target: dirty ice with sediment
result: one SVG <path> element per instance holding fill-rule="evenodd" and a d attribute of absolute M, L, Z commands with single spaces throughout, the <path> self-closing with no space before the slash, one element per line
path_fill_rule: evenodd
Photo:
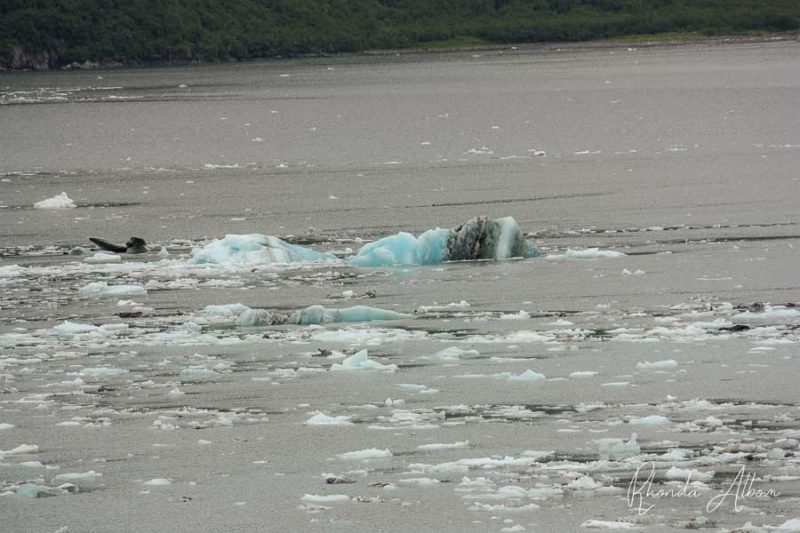
<path fill-rule="evenodd" d="M 466 53 L 337 58 L 160 69 L 0 74 L 0 517 L 0 530 L 19 531 L 370 531 L 586 531 L 612 529 L 658 532 L 705 528 L 713 532 L 800 530 L 800 445 L 798 252 L 800 140 L 796 41 L 650 47 L 622 46 L 513 49 Z M 89 236 L 123 243 L 132 235 L 147 240 L 147 252 L 132 254 L 96 249 Z"/>

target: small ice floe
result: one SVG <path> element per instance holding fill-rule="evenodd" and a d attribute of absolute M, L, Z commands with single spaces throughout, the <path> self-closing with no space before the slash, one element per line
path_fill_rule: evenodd
<path fill-rule="evenodd" d="M 366 349 L 360 351 L 353 355 L 343 360 L 341 364 L 334 364 L 330 367 L 332 371 L 354 371 L 377 370 L 388 372 L 395 372 L 398 367 L 394 364 L 385 365 L 368 358 L 368 352 Z"/>
<path fill-rule="evenodd" d="M 626 268 L 622 270 L 622 274 L 625 275 L 643 275 L 646 273 L 643 271 L 638 269 L 634 271 L 630 270 Z"/>
<path fill-rule="evenodd" d="M 444 450 L 461 449 L 470 447 L 471 445 L 470 441 L 460 441 L 452 443 L 437 443 L 425 444 L 417 446 L 417 449 L 421 451 L 437 451 Z"/>
<path fill-rule="evenodd" d="M 0 267 L 0 278 L 9 278 L 21 276 L 27 272 L 26 268 L 15 265 L 10 265 L 6 266 Z"/>
<path fill-rule="evenodd" d="M 418 477 L 416 478 L 407 478 L 399 480 L 400 484 L 412 485 L 420 487 L 426 487 L 438 485 L 441 481 L 439 479 L 422 477 Z"/>
<path fill-rule="evenodd" d="M 453 302 L 446 304 L 438 304 L 434 303 L 433 305 L 421 306 L 417 307 L 416 312 L 421 313 L 428 313 L 440 311 L 462 311 L 467 310 L 472 306 L 467 301 L 463 300 L 459 302 Z"/>
<path fill-rule="evenodd" d="M 510 381 L 529 382 L 542 381 L 546 379 L 546 376 L 540 373 L 535 372 L 529 369 L 519 374 L 511 374 L 506 378 Z"/>
<path fill-rule="evenodd" d="M 571 378 L 575 378 L 579 379 L 582 378 L 590 378 L 596 375 L 598 375 L 598 371 L 576 371 L 571 373 L 570 373 L 569 377 Z"/>
<path fill-rule="evenodd" d="M 84 262 L 90 264 L 98 264 L 119 263 L 122 261 L 122 257 L 120 255 L 107 253 L 98 252 L 91 256 L 84 259 Z"/>
<path fill-rule="evenodd" d="M 72 481 L 93 480 L 97 478 L 102 477 L 102 473 L 95 472 L 94 470 L 90 470 L 90 471 L 82 473 L 65 473 L 56 475 L 54 479 L 56 481 Z"/>
<path fill-rule="evenodd" d="M 791 321 L 800 318 L 800 309 L 790 307 L 765 305 L 762 310 L 760 306 L 757 309 L 745 311 L 734 315 L 732 318 L 736 323 L 747 323 L 766 324 L 779 323 L 787 321 Z"/>
<path fill-rule="evenodd" d="M 328 503 L 349 501 L 350 499 L 349 495 L 339 494 L 321 495 L 311 494 L 305 493 L 301 498 L 302 501 L 310 502 L 315 503 Z"/>
<path fill-rule="evenodd" d="M 292 322 L 302 325 L 311 325 L 342 322 L 359 322 L 393 320 L 399 320 L 413 317 L 411 315 L 362 305 L 341 309 L 328 309 L 319 305 L 314 305 L 307 308 L 294 315 Z"/>
<path fill-rule="evenodd" d="M 228 169 L 237 169 L 242 168 L 238 163 L 232 164 L 219 164 L 205 163 L 203 168 L 207 170 Z"/>
<path fill-rule="evenodd" d="M 637 455 L 642 451 L 637 441 L 637 434 L 633 433 L 627 442 L 620 438 L 608 438 L 593 440 L 594 444 L 597 446 L 599 454 L 603 459 L 619 460 Z"/>
<path fill-rule="evenodd" d="M 423 356 L 424 359 L 430 359 L 448 362 L 457 361 L 464 359 L 471 359 L 480 357 L 480 353 L 478 351 L 451 346 L 452 347 L 445 348 L 429 356 Z"/>
<path fill-rule="evenodd" d="M 93 298 L 110 297 L 146 295 L 147 292 L 144 286 L 138 284 L 118 285 L 109 285 L 105 282 L 92 282 L 78 290 L 78 296 L 82 298 Z"/>
<path fill-rule="evenodd" d="M 304 423 L 308 425 L 343 426 L 354 425 L 350 420 L 351 416 L 330 416 L 318 411 Z"/>
<path fill-rule="evenodd" d="M 157 252 L 157 256 L 162 257 L 167 257 L 170 255 L 168 250 L 165 246 L 161 246 L 161 247 L 158 253 Z"/>
<path fill-rule="evenodd" d="M 505 320 L 526 320 L 531 318 L 531 315 L 527 311 L 521 310 L 516 313 L 508 313 L 500 315 L 498 319 Z"/>
<path fill-rule="evenodd" d="M 58 486 L 54 487 L 32 483 L 22 483 L 17 487 L 15 492 L 17 496 L 25 498 L 34 498 L 49 497 L 72 493 L 76 493 L 80 490 L 76 485 L 69 483 L 65 483 Z"/>
<path fill-rule="evenodd" d="M 630 522 L 595 520 L 593 519 L 584 521 L 580 526 L 584 528 L 597 529 L 624 529 L 628 530 L 635 529 L 641 529 L 638 525 Z"/>
<path fill-rule="evenodd" d="M 591 476 L 582 475 L 582 476 L 569 482 L 567 485 L 568 488 L 575 490 L 588 491 L 597 489 L 603 486 L 603 484 L 594 480 Z"/>
<path fill-rule="evenodd" d="M 308 261 L 335 260 L 335 256 L 288 243 L 274 236 L 258 234 L 229 234 L 222 239 L 213 241 L 202 248 L 193 250 L 190 262 L 194 264 L 213 264 L 237 266 L 245 266 L 269 263 L 286 263 Z"/>
<path fill-rule="evenodd" d="M 339 459 L 351 461 L 361 461 L 375 459 L 380 459 L 390 457 L 393 455 L 388 449 L 382 449 L 371 448 L 355 451 L 342 453 L 337 455 Z"/>
<path fill-rule="evenodd" d="M 101 367 L 91 367 L 82 369 L 79 373 L 80 376 L 88 379 L 99 380 L 112 377 L 116 377 L 128 374 L 128 370 L 123 368 Z"/>
<path fill-rule="evenodd" d="M 653 362 L 646 361 L 637 363 L 637 369 L 642 370 L 648 371 L 655 370 L 667 370 L 675 368 L 679 365 L 675 360 L 669 359 L 667 360 L 661 360 Z"/>
<path fill-rule="evenodd" d="M 69 198 L 66 192 L 59 193 L 60 194 L 50 198 L 36 202 L 33 206 L 36 209 L 65 209 L 76 208 L 75 202 Z"/>
<path fill-rule="evenodd" d="M 669 423 L 669 418 L 659 415 L 649 415 L 651 416 L 637 417 L 631 417 L 627 422 L 632 425 L 653 426 L 663 425 Z"/>
<path fill-rule="evenodd" d="M 695 469 L 683 469 L 673 466 L 665 472 L 665 479 L 673 481 L 675 480 L 684 481 L 690 480 L 691 481 L 709 482 L 713 479 L 715 472 L 713 471 L 702 472 Z"/>
<path fill-rule="evenodd" d="M 0 431 L 5 430 L 11 429 L 15 427 L 13 424 L 7 423 L 0 423 Z"/>
<path fill-rule="evenodd" d="M 143 485 L 148 486 L 164 486 L 171 485 L 171 480 L 164 478 L 154 478 L 144 482 Z"/>
<path fill-rule="evenodd" d="M 3 458 L 3 456 L 32 454 L 38 453 L 39 449 L 38 445 L 33 445 L 23 444 L 8 450 L 0 450 L 0 458 Z"/>

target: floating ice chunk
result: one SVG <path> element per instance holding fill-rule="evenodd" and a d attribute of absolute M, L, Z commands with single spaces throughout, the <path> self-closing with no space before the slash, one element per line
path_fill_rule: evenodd
<path fill-rule="evenodd" d="M 630 439 L 626 442 L 619 438 L 608 438 L 593 440 L 597 447 L 601 458 L 615 460 L 619 460 L 639 454 L 641 450 L 636 440 L 637 434 L 633 433 Z"/>
<path fill-rule="evenodd" d="M 50 497 L 68 493 L 78 492 L 78 487 L 69 483 L 65 483 L 57 487 L 50 487 L 33 483 L 23 483 L 18 486 L 15 492 L 17 496 L 27 498 L 33 498 Z"/>
<path fill-rule="evenodd" d="M 64 209 L 75 208 L 76 206 L 75 202 L 69 198 L 66 192 L 63 192 L 58 195 L 35 203 L 33 207 L 36 209 Z"/>
<path fill-rule="evenodd" d="M 364 246 L 356 256 L 350 258 L 349 263 L 354 266 L 431 265 L 445 261 L 487 259 L 506 259 L 514 257 L 535 257 L 539 255 L 539 251 L 533 243 L 526 240 L 517 223 L 512 217 L 493 219 L 486 217 L 476 217 L 451 230 L 440 228 L 431 229 L 417 237 L 405 232 L 383 238 Z"/>
<path fill-rule="evenodd" d="M 574 490 L 594 490 L 603 486 L 602 483 L 595 481 L 592 477 L 584 475 L 568 483 L 568 487 Z"/>
<path fill-rule="evenodd" d="M 172 482 L 168 479 L 164 478 L 154 478 L 144 482 L 143 484 L 147 486 L 164 486 L 172 484 L 170 483 Z"/>
<path fill-rule="evenodd" d="M 651 416 L 639 417 L 633 417 L 629 419 L 629 424 L 636 425 L 641 425 L 652 426 L 668 424 L 669 422 L 669 418 L 659 415 L 649 415 Z"/>
<path fill-rule="evenodd" d="M 766 454 L 766 458 L 772 460 L 781 460 L 786 456 L 785 451 L 781 448 L 776 447 L 769 450 Z"/>
<path fill-rule="evenodd" d="M 0 278 L 6 278 L 17 277 L 23 275 L 27 270 L 26 268 L 15 265 L 9 265 L 7 266 L 0 267 Z"/>
<path fill-rule="evenodd" d="M 771 323 L 800 318 L 800 310 L 794 308 L 790 308 L 782 306 L 765 306 L 764 310 L 759 312 L 747 311 L 737 314 L 732 317 L 737 322 Z"/>
<path fill-rule="evenodd" d="M 436 304 L 425 306 L 420 306 L 417 308 L 417 312 L 422 313 L 428 313 L 438 311 L 461 311 L 469 309 L 471 306 L 466 300 L 462 300 L 459 302 L 453 302 L 446 304 Z"/>
<path fill-rule="evenodd" d="M 319 495 L 306 493 L 301 498 L 301 500 L 310 502 L 319 503 L 326 503 L 347 501 L 351 500 L 349 496 L 342 494 Z"/>
<path fill-rule="evenodd" d="M 99 264 L 120 263 L 122 260 L 121 256 L 115 254 L 98 252 L 91 256 L 84 259 L 84 262 L 90 264 Z"/>
<path fill-rule="evenodd" d="M 95 472 L 93 469 L 89 471 L 84 473 L 67 473 L 59 474 L 53 478 L 57 481 L 67 481 L 86 480 L 90 480 L 102 477 L 102 473 Z"/>
<path fill-rule="evenodd" d="M 351 416 L 329 416 L 319 412 L 317 412 L 304 423 L 308 425 L 336 425 L 340 426 L 349 425 L 354 425 L 350 420 Z"/>
<path fill-rule="evenodd" d="M 420 486 L 431 486 L 438 485 L 441 480 L 433 478 L 417 477 L 419 478 L 411 478 L 401 479 L 399 482 L 402 484 L 406 484 Z"/>
<path fill-rule="evenodd" d="M 97 331 L 101 328 L 90 324 L 82 324 L 65 321 L 63 323 L 52 328 L 53 332 L 60 336 L 65 336 L 79 334 L 89 333 Z"/>
<path fill-rule="evenodd" d="M 652 362 L 646 361 L 637 363 L 637 369 L 642 370 L 666 370 L 674 368 L 678 366 L 678 363 L 674 360 L 671 359 L 667 360 L 663 360 Z"/>
<path fill-rule="evenodd" d="M 207 305 L 200 313 L 206 316 L 225 318 L 232 318 L 240 315 L 246 311 L 251 310 L 250 308 L 240 303 L 234 303 L 236 304 L 214 305 Z"/>
<path fill-rule="evenodd" d="M 333 255 L 290 244 L 276 237 L 259 234 L 228 234 L 221 240 L 215 240 L 202 248 L 193 250 L 192 254 L 191 263 L 198 264 L 217 264 L 239 266 L 253 265 L 267 263 L 287 263 L 303 261 L 315 261 L 335 259 Z"/>
<path fill-rule="evenodd" d="M 715 471 L 703 472 L 693 469 L 682 469 L 673 466 L 665 472 L 665 478 L 668 480 L 695 481 L 708 482 L 713 479 Z"/>
<path fill-rule="evenodd" d="M 84 298 L 110 297 L 129 296 L 146 295 L 147 292 L 144 286 L 136 284 L 122 285 L 109 285 L 105 282 L 92 282 L 78 290 L 78 296 Z"/>
<path fill-rule="evenodd" d="M 582 523 L 580 527 L 596 529 L 639 529 L 640 526 L 636 524 L 628 522 L 614 521 L 592 520 L 587 520 Z"/>
<path fill-rule="evenodd" d="M 362 350 L 343 360 L 341 364 L 333 364 L 331 368 L 332 371 L 345 371 L 380 370 L 389 372 L 393 372 L 397 369 L 397 365 L 391 364 L 385 365 L 373 360 L 369 359 L 367 350 Z"/>
<path fill-rule="evenodd" d="M 524 320 L 532 318 L 527 311 L 521 310 L 519 312 L 515 313 L 502 314 L 499 318 L 502 320 Z"/>
<path fill-rule="evenodd" d="M 452 443 L 434 443 L 421 445 L 417 446 L 417 449 L 423 451 L 433 451 L 446 450 L 467 448 L 471 446 L 470 441 L 460 441 Z"/>
<path fill-rule="evenodd" d="M 579 250 L 569 249 L 565 252 L 564 256 L 568 258 L 577 259 L 615 258 L 625 256 L 625 254 L 621 252 L 610 250 L 601 250 L 598 248 L 587 248 L 589 249 Z"/>
<path fill-rule="evenodd" d="M 371 448 L 339 454 L 336 456 L 340 459 L 345 460 L 365 460 L 385 458 L 394 455 L 387 449 L 382 449 Z"/>
<path fill-rule="evenodd" d="M 392 320 L 411 318 L 412 315 L 366 306 L 355 306 L 343 309 L 328 309 L 319 305 L 315 305 L 307 308 L 295 315 L 293 322 L 303 325 L 308 325 L 343 322 L 358 322 Z"/>
<path fill-rule="evenodd" d="M 544 380 L 547 378 L 543 374 L 535 372 L 529 369 L 519 374 L 512 374 L 506 379 L 513 381 L 531 382 Z"/>
<path fill-rule="evenodd" d="M 127 369 L 106 367 L 93 367 L 89 368 L 84 368 L 78 375 L 89 378 L 98 379 L 109 377 L 114 377 L 127 374 L 128 370 Z"/>
<path fill-rule="evenodd" d="M 401 232 L 392 236 L 385 237 L 362 247 L 356 256 L 350 258 L 349 265 L 357 266 L 425 265 L 441 263 L 444 259 L 451 230 L 440 228 L 436 228 L 425 232 L 418 237 L 406 232 Z"/>
<path fill-rule="evenodd" d="M 426 358 L 444 361 L 457 361 L 463 359 L 480 358 L 480 353 L 475 350 L 470 350 L 452 346 L 441 350 Z"/>
<path fill-rule="evenodd" d="M 13 424 L 7 423 L 0 423 L 0 431 L 5 430 L 11 429 L 15 427 Z"/>
<path fill-rule="evenodd" d="M 569 376 L 571 378 L 589 378 L 594 376 L 598 374 L 598 372 L 596 371 L 574 371 L 576 372 L 572 372 Z"/>
<path fill-rule="evenodd" d="M 163 245 L 157 254 L 157 256 L 164 258 L 162 257 L 167 257 L 170 255 L 168 249 L 164 246 Z"/>
<path fill-rule="evenodd" d="M 23 444 L 9 450 L 0 450 L 0 458 L 4 456 L 11 455 L 16 455 L 31 454 L 38 453 L 39 447 L 36 445 Z"/>

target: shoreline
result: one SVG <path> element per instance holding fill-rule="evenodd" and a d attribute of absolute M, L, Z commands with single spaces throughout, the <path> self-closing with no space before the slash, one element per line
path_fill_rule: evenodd
<path fill-rule="evenodd" d="M 0 73 L 29 72 L 45 72 L 83 70 L 154 69 L 169 67 L 183 67 L 243 63 L 273 62 L 291 60 L 305 60 L 325 58 L 343 58 L 364 57 L 440 55 L 473 52 L 499 52 L 510 51 L 523 53 L 557 51 L 583 51 L 605 49 L 610 50 L 629 47 L 652 48 L 706 45 L 717 46 L 800 41 L 800 33 L 768 33 L 753 35 L 731 35 L 709 36 L 689 34 L 652 34 L 623 36 L 605 39 L 582 41 L 555 41 L 500 44 L 488 43 L 469 45 L 438 46 L 432 43 L 428 46 L 419 46 L 406 48 L 365 50 L 356 52 L 305 54 L 245 59 L 231 59 L 226 61 L 189 60 L 185 61 L 123 62 L 95 62 L 87 60 L 83 63 L 75 63 L 53 68 L 8 68 L 0 66 Z"/>

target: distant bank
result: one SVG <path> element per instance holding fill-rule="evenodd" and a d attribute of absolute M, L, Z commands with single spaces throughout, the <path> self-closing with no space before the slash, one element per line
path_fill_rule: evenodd
<path fill-rule="evenodd" d="M 34 3 L 22 0 L 0 1 L 0 69 L 89 68 L 107 66 L 209 62 L 360 52 L 393 49 L 444 49 L 542 42 L 569 42 L 616 38 L 643 40 L 689 39 L 723 35 L 750 36 L 766 33 L 797 37 L 800 26 L 800 3 L 796 0 L 228 0 L 224 3 L 210 0 L 70 0 L 40 0 Z"/>

